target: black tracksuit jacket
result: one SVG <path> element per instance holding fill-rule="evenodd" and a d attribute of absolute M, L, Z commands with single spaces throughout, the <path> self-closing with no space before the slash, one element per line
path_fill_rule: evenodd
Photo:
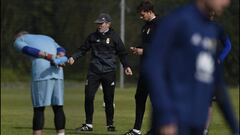
<path fill-rule="evenodd" d="M 111 72 L 116 70 L 117 64 L 116 57 L 118 56 L 124 68 L 129 67 L 129 65 L 127 59 L 127 52 L 123 43 L 121 39 L 117 33 L 111 28 L 110 28 L 108 32 L 104 33 L 101 33 L 97 31 L 93 33 L 90 34 L 85 41 L 84 44 L 80 46 L 79 51 L 73 54 L 72 56 L 74 60 L 86 54 L 86 52 L 90 51 L 91 49 L 91 57 L 89 70 L 92 72 L 99 73 L 104 73 Z"/>
<path fill-rule="evenodd" d="M 143 55 L 140 56 L 140 69 L 142 66 L 142 62 L 144 58 L 143 58 L 145 54 L 146 51 L 147 53 L 146 49 L 148 48 L 149 44 L 151 44 L 151 41 L 154 35 L 157 28 L 158 24 L 160 21 L 161 20 L 157 17 L 152 20 L 148 22 L 148 20 L 142 28 L 141 31 L 141 37 L 142 43 L 138 46 L 136 47 L 138 48 L 142 48 L 144 50 Z M 139 70 L 142 71 L 142 69 Z"/>

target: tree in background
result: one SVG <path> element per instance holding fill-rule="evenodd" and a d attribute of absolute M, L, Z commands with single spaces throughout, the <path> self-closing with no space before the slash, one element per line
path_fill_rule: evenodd
<path fill-rule="evenodd" d="M 100 12 L 105 12 L 110 13 L 114 21 L 112 25 L 120 35 L 120 0 L 73 0 L 1 0 L 1 68 L 2 70 L 1 81 L 23 80 L 25 74 L 30 74 L 30 66 L 25 58 L 19 57 L 21 53 L 17 53 L 13 48 L 13 37 L 16 30 L 25 29 L 33 33 L 37 33 L 50 35 L 55 39 L 65 48 L 67 48 L 68 54 L 72 54 L 83 42 L 83 41 L 90 32 L 94 31 L 95 27 L 93 23 L 94 20 Z M 218 18 L 218 22 L 223 25 L 227 33 L 229 33 L 232 43 L 232 49 L 224 64 L 226 81 L 232 85 L 239 85 L 239 8 L 239 0 L 233 0 L 231 5 L 221 18 Z M 126 29 L 125 34 L 126 38 L 125 40 L 126 46 L 137 46 L 140 42 L 140 29 L 142 25 L 136 16 L 136 7 L 140 1 L 126 0 Z M 84 80 L 86 75 L 88 59 L 80 59 L 73 67 L 66 66 L 65 69 L 66 80 Z M 160 18 L 168 13 L 175 8 L 188 2 L 188 0 L 152 0 L 155 5 L 158 14 Z M 138 58 L 130 56 L 130 62 L 134 71 L 138 70 Z M 138 77 L 136 73 L 134 79 L 128 80 L 129 81 L 136 81 Z M 20 62 L 14 62 L 16 61 L 22 61 Z"/>

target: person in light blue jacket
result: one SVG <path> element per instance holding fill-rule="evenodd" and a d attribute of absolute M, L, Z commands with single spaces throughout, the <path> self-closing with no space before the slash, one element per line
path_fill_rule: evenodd
<path fill-rule="evenodd" d="M 63 69 L 62 67 L 68 58 L 65 55 L 65 49 L 56 43 L 51 37 L 43 35 L 31 34 L 25 31 L 21 31 L 16 34 L 14 45 L 15 48 L 30 57 L 32 64 L 32 74 L 31 91 L 32 103 L 34 112 L 33 117 L 33 135 L 40 135 L 44 125 L 44 111 L 46 106 L 52 106 L 54 114 L 54 121 L 57 135 L 64 135 L 65 123 L 65 116 L 63 108 L 64 100 L 64 82 Z"/>

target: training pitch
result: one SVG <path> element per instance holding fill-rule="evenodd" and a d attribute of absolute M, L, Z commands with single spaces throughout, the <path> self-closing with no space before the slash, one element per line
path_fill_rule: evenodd
<path fill-rule="evenodd" d="M 1 85 L 1 135 L 32 135 L 32 130 L 31 128 L 32 124 L 32 120 L 33 110 L 31 104 L 31 99 L 30 95 L 29 84 L 20 85 L 22 84 L 14 84 L 5 86 Z M 106 122 L 104 109 L 102 105 L 103 103 L 103 95 L 101 90 L 98 90 L 95 99 L 95 107 L 93 124 L 94 126 L 93 132 L 80 133 L 82 135 L 120 135 L 132 128 L 133 126 L 135 114 L 135 104 L 134 100 L 135 89 L 135 85 L 131 85 L 124 89 L 117 88 L 115 95 L 115 118 L 114 120 L 117 131 L 109 133 L 106 129 L 105 122 Z M 84 104 L 84 90 L 82 84 L 65 83 L 65 104 L 64 108 L 66 117 L 66 135 L 75 135 L 79 134 L 75 132 L 74 129 L 80 126 L 85 121 Z M 213 119 L 210 128 L 210 135 L 230 135 L 228 127 L 224 124 L 225 122 L 218 110 L 215 104 L 214 105 Z M 43 131 L 43 135 L 55 135 L 53 120 L 53 113 L 51 108 L 47 107 L 45 111 L 45 127 Z M 234 108 L 235 113 L 239 119 L 239 88 L 231 88 L 229 92 Z M 149 128 L 150 118 L 150 104 L 148 99 L 144 120 L 143 119 L 142 134 L 146 133 Z"/>

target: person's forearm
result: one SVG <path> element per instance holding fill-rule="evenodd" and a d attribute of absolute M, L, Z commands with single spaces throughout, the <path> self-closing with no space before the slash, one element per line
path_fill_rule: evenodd
<path fill-rule="evenodd" d="M 36 58 L 39 57 L 40 50 L 30 47 L 26 46 L 22 48 L 22 52 L 25 54 Z"/>
<path fill-rule="evenodd" d="M 82 52 L 80 51 L 78 52 L 77 52 L 70 56 L 75 60 L 79 58 L 79 57 L 83 56 Z"/>
<path fill-rule="evenodd" d="M 124 69 L 131 66 L 129 64 L 128 62 L 127 57 L 126 55 L 121 55 L 123 56 L 119 56 L 120 61 L 124 68 Z"/>
<path fill-rule="evenodd" d="M 231 50 L 231 45 L 232 47 L 230 39 L 227 37 L 226 36 L 226 40 L 225 38 L 223 45 L 224 43 L 224 48 L 221 52 L 219 56 L 220 63 L 221 62 L 225 61 L 224 60 L 230 52 Z"/>
<path fill-rule="evenodd" d="M 32 47 L 26 46 L 22 48 L 22 51 L 23 53 L 36 58 L 43 58 L 47 60 L 52 60 L 55 56 L 52 54 L 46 53 L 48 52 L 41 51 L 38 49 Z"/>

